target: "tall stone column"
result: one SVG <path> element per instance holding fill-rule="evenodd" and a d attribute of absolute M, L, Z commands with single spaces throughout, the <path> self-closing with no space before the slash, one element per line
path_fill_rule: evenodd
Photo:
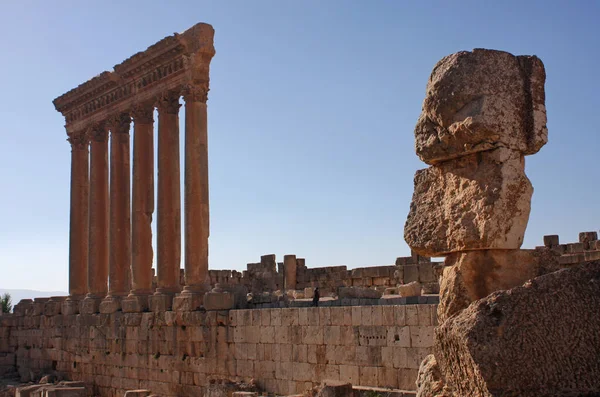
<path fill-rule="evenodd" d="M 208 270 L 209 207 L 208 168 L 207 105 L 208 83 L 200 85 L 189 85 L 184 87 L 183 94 L 185 102 L 185 193 L 184 220 L 185 250 L 184 254 L 185 266 L 185 286 L 182 294 L 175 299 L 173 306 L 173 310 L 197 310 L 202 304 L 204 294 L 210 290 Z"/>
<path fill-rule="evenodd" d="M 208 85 L 204 86 L 188 86 L 184 92 L 185 106 L 185 224 L 185 290 L 196 291 L 204 289 L 205 293 L 208 285 L 208 267 L 209 209 L 208 152 L 207 121 L 207 103 Z"/>
<path fill-rule="evenodd" d="M 86 130 L 69 134 L 68 140 L 71 145 L 71 180 L 70 215 L 69 260 L 69 295 L 71 300 L 80 300 L 87 292 L 88 243 L 88 222 L 89 178 L 88 172 L 89 168 L 89 153 L 88 149 L 89 143 Z"/>
<path fill-rule="evenodd" d="M 158 284 L 155 296 L 151 301 L 151 310 L 160 311 L 171 308 L 173 295 L 180 291 L 181 231 L 180 159 L 179 142 L 179 119 L 178 114 L 180 106 L 178 92 L 167 92 L 157 100 L 158 116 L 158 187 L 157 262 L 157 272 Z"/>
<path fill-rule="evenodd" d="M 284 263 L 285 285 L 286 290 L 295 290 L 297 281 L 297 260 L 296 255 L 284 255 Z"/>
<path fill-rule="evenodd" d="M 105 124 L 95 125 L 91 130 L 90 161 L 89 237 L 89 257 L 87 281 L 88 285 L 88 294 L 81 309 L 81 313 L 94 313 L 98 312 L 101 299 L 105 297 L 107 293 L 109 250 L 108 240 L 109 236 L 109 199 L 108 194 L 109 190 L 108 153 L 108 133 Z"/>
<path fill-rule="evenodd" d="M 154 108 L 153 104 L 141 104 L 134 107 L 132 114 L 134 122 L 133 153 L 132 209 L 132 287 L 129 297 L 122 301 L 122 308 L 124 312 L 139 312 L 148 308 L 148 297 L 152 292 L 152 269 L 153 255 L 151 226 L 154 209 L 154 167 L 153 114 Z"/>
<path fill-rule="evenodd" d="M 111 120 L 110 125 L 111 136 L 110 165 L 110 244 L 109 267 L 109 289 L 107 299 L 101 304 L 100 311 L 104 313 L 114 312 L 120 308 L 120 298 L 128 294 L 130 290 L 131 256 L 131 221 L 130 198 L 130 153 L 129 134 L 131 118 L 127 113 L 123 113 Z"/>

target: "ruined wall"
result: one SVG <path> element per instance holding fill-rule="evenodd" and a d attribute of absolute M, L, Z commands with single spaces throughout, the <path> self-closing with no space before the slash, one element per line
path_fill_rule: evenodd
<path fill-rule="evenodd" d="M 543 237 L 544 246 L 561 255 L 559 259 L 560 265 L 566 266 L 579 264 L 585 261 L 600 260 L 600 241 L 597 232 L 588 232 L 579 232 L 579 241 L 575 243 L 560 244 L 559 237 L 558 235 L 547 235 Z"/>
<path fill-rule="evenodd" d="M 343 379 L 362 386 L 383 386 L 413 390 L 419 363 L 432 350 L 436 305 L 412 305 L 360 306 L 220 311 L 204 312 L 124 313 L 84 315 L 45 315 L 39 311 L 0 316 L 0 375 L 17 369 L 23 380 L 56 371 L 73 380 L 81 380 L 95 384 L 95 392 L 102 396 L 122 396 L 125 390 L 143 388 L 165 396 L 186 396 L 199 395 L 211 380 L 255 380 L 262 389 L 280 394 L 301 392 L 325 379 Z"/>

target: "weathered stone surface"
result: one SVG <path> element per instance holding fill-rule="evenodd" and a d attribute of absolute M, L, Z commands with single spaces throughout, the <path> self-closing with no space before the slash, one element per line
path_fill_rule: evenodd
<path fill-rule="evenodd" d="M 522 243 L 530 211 L 530 202 L 533 191 L 531 184 L 524 172 L 524 157 L 517 152 L 502 148 L 491 151 L 470 155 L 423 170 L 416 171 L 414 193 L 404 231 L 405 240 L 413 250 L 424 256 L 440 256 L 459 251 L 483 249 L 518 249 Z"/>
<path fill-rule="evenodd" d="M 535 250 L 490 250 L 474 251 L 452 254 L 446 258 L 443 273 L 440 284 L 440 302 L 438 306 L 438 320 L 441 324 L 448 318 L 465 309 L 474 301 L 483 298 L 496 291 L 505 290 L 519 286 L 531 279 L 560 269 L 559 262 L 559 255 L 548 249 L 537 249 Z"/>
<path fill-rule="evenodd" d="M 544 85 L 546 76 L 543 64 L 536 56 L 517 56 L 501 51 L 476 49 L 471 52 L 463 51 L 448 56 L 439 61 L 434 68 L 427 86 L 427 95 L 424 101 L 422 113 L 415 129 L 416 152 L 419 157 L 428 164 L 434 164 L 471 153 L 502 147 L 510 148 L 526 155 L 536 153 L 547 141 L 545 98 Z"/>
<path fill-rule="evenodd" d="M 401 285 L 397 287 L 398 293 L 401 297 L 421 296 L 421 292 L 422 288 L 420 283 L 416 281 L 414 281 L 407 284 Z"/>
<path fill-rule="evenodd" d="M 426 397 L 441 396 L 443 395 L 444 383 L 440 370 L 434 355 L 430 353 L 422 362 L 419 368 L 416 384 L 417 388 L 417 397 Z"/>
<path fill-rule="evenodd" d="M 234 298 L 233 294 L 224 291 L 222 292 L 216 292 L 212 291 L 208 292 L 204 295 L 204 307 L 207 311 L 218 310 L 228 310 L 233 309 L 234 305 Z"/>
<path fill-rule="evenodd" d="M 352 384 L 347 382 L 332 380 L 323 381 L 318 390 L 317 397 L 353 397 L 353 391 Z"/>
<path fill-rule="evenodd" d="M 121 299 L 120 297 L 112 296 L 113 297 L 108 297 L 103 300 L 102 301 L 99 306 L 99 309 L 100 313 L 107 314 L 114 313 L 121 309 Z"/>
<path fill-rule="evenodd" d="M 568 269 L 563 269 L 534 279 L 523 286 L 504 291 L 499 291 L 473 304 L 456 316 L 441 324 L 436 331 L 436 343 L 434 352 L 446 381 L 460 396 L 569 396 L 592 395 L 600 392 L 600 342 L 599 334 L 600 320 L 597 309 L 600 305 L 600 262 L 590 262 Z"/>
<path fill-rule="evenodd" d="M 382 295 L 382 291 L 378 291 L 373 289 L 360 287 L 340 287 L 338 290 L 338 295 L 339 299 L 379 299 Z"/>
<path fill-rule="evenodd" d="M 30 385 L 16 388 L 15 395 L 15 397 L 29 397 L 35 392 L 39 389 L 43 388 L 46 385 L 42 384 L 37 384 L 35 385 Z"/>
<path fill-rule="evenodd" d="M 150 395 L 152 391 L 143 389 L 139 389 L 137 390 L 129 390 L 125 392 L 124 397 L 146 397 Z"/>
<path fill-rule="evenodd" d="M 142 312 L 148 310 L 149 306 L 148 302 L 149 298 L 149 295 L 129 295 L 121 300 L 121 307 L 123 312 L 126 313 Z"/>

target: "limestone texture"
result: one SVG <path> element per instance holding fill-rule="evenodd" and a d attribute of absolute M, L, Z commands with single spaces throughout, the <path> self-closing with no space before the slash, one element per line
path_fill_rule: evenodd
<path fill-rule="evenodd" d="M 533 191 L 532 185 L 524 172 L 524 157 L 517 152 L 502 147 L 491 151 L 473 154 L 416 172 L 414 183 L 414 192 L 404 231 L 404 237 L 409 246 L 420 255 L 433 257 L 446 255 L 453 252 L 483 249 L 519 249 L 522 243 L 530 212 L 530 202 Z"/>
<path fill-rule="evenodd" d="M 472 302 L 485 297 L 496 291 L 505 290 L 519 286 L 531 279 L 560 269 L 558 254 L 548 249 L 542 248 L 534 250 L 489 250 L 473 251 L 450 254 L 446 259 L 440 283 L 440 302 L 438 306 L 438 320 L 440 324 L 453 315 L 467 308 Z"/>
<path fill-rule="evenodd" d="M 401 297 L 421 296 L 422 292 L 422 287 L 420 283 L 416 281 L 414 281 L 407 284 L 400 285 L 397 287 L 398 293 Z"/>
<path fill-rule="evenodd" d="M 445 57 L 436 64 L 427 84 L 427 94 L 423 104 L 422 112 L 415 129 L 416 153 L 427 164 L 435 164 L 472 153 L 489 150 L 499 147 L 506 147 L 526 155 L 535 154 L 547 141 L 547 135 L 544 85 L 546 76 L 543 63 L 536 56 L 516 56 L 503 51 L 476 49 L 471 52 L 463 51 Z"/>
<path fill-rule="evenodd" d="M 535 278 L 522 286 L 504 291 L 498 291 L 478 301 L 456 316 L 449 318 L 436 329 L 436 340 L 434 352 L 445 380 L 459 396 L 583 396 L 600 394 L 600 317 L 597 310 L 600 305 L 600 262 L 593 261 Z"/>
<path fill-rule="evenodd" d="M 417 390 L 417 397 L 441 397 L 445 396 L 444 391 L 444 382 L 438 365 L 434 355 L 430 353 L 421 363 L 418 373 L 416 382 Z"/>

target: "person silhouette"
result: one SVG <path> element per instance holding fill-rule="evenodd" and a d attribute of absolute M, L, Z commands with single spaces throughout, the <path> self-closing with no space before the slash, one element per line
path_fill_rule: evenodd
<path fill-rule="evenodd" d="M 319 300 L 320 298 L 320 294 L 319 289 L 317 286 L 314 291 L 313 300 L 312 302 L 314 307 L 318 307 Z"/>

